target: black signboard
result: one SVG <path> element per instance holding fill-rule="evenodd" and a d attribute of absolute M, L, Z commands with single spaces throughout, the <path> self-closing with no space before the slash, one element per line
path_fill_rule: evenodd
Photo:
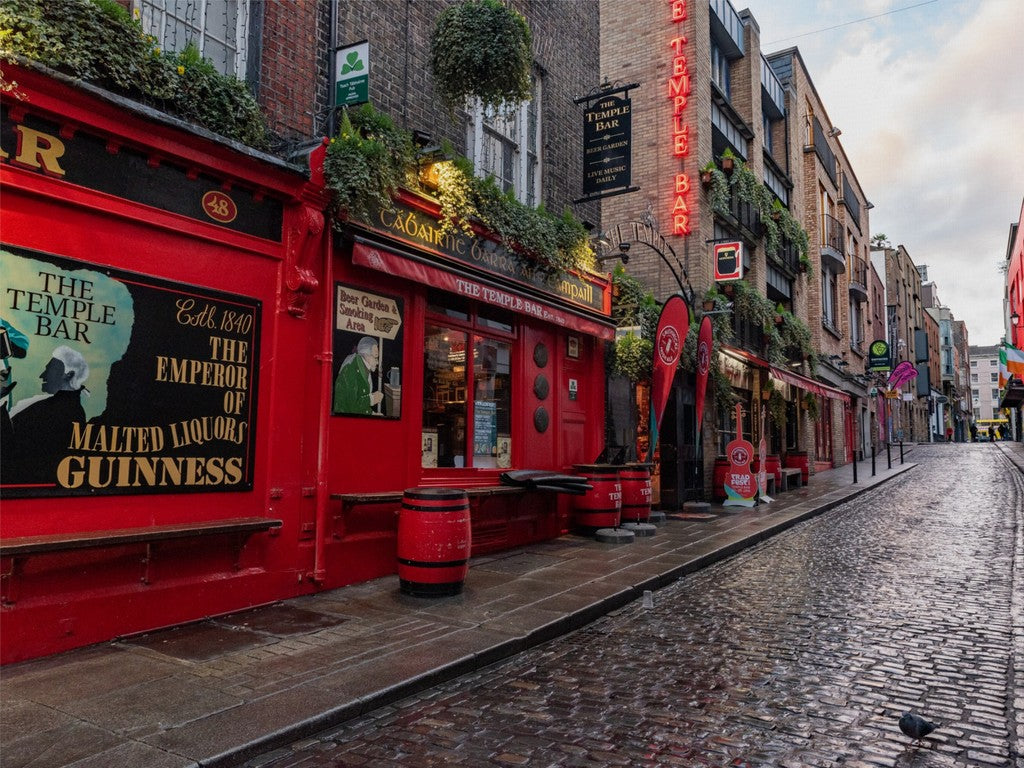
<path fill-rule="evenodd" d="M 176 283 L 4 245 L 0 247 L 0 267 L 6 283 L 0 306 L 0 327 L 7 339 L 0 410 L 0 493 L 3 497 L 186 493 L 252 490 L 261 302 L 249 298 Z"/>
<path fill-rule="evenodd" d="M 221 180 L 175 163 L 172 159 L 149 154 L 79 130 L 70 135 L 56 123 L 28 114 L 13 122 L 10 111 L 5 106 L 0 112 L 0 121 L 5 126 L 0 135 L 0 146 L 8 162 L 84 187 L 272 241 L 281 241 L 283 208 L 279 201 L 239 186 L 230 187 Z"/>
<path fill-rule="evenodd" d="M 583 196 L 591 196 L 629 187 L 631 182 L 631 100 L 627 97 L 607 95 L 588 106 L 584 114 L 583 143 L 584 160 L 583 167 Z"/>
<path fill-rule="evenodd" d="M 374 230 L 443 254 L 481 271 L 527 284 L 541 292 L 570 303 L 604 313 L 604 293 L 595 284 L 570 273 L 562 273 L 556 281 L 552 281 L 550 274 L 525 257 L 491 240 L 478 237 L 470 237 L 459 231 L 442 231 L 438 220 L 419 210 L 396 202 L 392 209 L 380 209 L 372 215 L 372 225 Z"/>

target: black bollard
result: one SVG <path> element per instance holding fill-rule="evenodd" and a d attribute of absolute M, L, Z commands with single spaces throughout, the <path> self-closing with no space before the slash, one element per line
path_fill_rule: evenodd
<path fill-rule="evenodd" d="M 871 475 L 873 478 L 876 474 L 876 448 L 873 442 L 872 444 L 871 457 L 871 462 L 872 470 Z"/>
<path fill-rule="evenodd" d="M 853 483 L 856 484 L 858 483 L 857 468 L 857 461 L 856 452 L 854 452 L 853 461 Z"/>
<path fill-rule="evenodd" d="M 887 441 L 886 445 L 887 461 L 887 468 L 891 470 L 892 467 L 891 452 L 890 444 Z"/>
<path fill-rule="evenodd" d="M 901 439 L 900 444 L 900 464 L 902 465 L 904 462 L 904 460 L 903 441 Z"/>

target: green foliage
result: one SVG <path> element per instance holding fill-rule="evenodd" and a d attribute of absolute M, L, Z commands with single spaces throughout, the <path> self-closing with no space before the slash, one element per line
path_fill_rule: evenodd
<path fill-rule="evenodd" d="M 652 375 L 653 355 L 653 344 L 651 340 L 630 333 L 622 336 L 615 342 L 615 352 L 612 364 L 612 372 L 624 376 L 634 383 L 650 379 Z"/>
<path fill-rule="evenodd" d="M 803 404 L 808 416 L 812 421 L 817 422 L 820 416 L 817 396 L 810 392 L 806 392 L 803 397 Z"/>
<path fill-rule="evenodd" d="M 738 199 L 754 207 L 758 213 L 764 232 L 764 252 L 772 257 L 780 250 L 783 237 L 796 245 L 799 251 L 801 264 L 805 266 L 805 271 L 810 272 L 809 241 L 807 233 L 791 213 L 759 179 L 746 163 L 740 161 L 727 147 L 721 158 L 732 158 L 735 162 L 734 170 L 729 178 L 711 161 L 701 170 L 710 172 L 712 181 L 709 193 L 709 201 L 713 210 L 721 214 L 730 214 L 730 203 L 733 190 Z"/>
<path fill-rule="evenodd" d="M 267 146 L 266 129 L 262 114 L 246 84 L 220 74 L 191 47 L 177 54 L 161 52 L 154 38 L 143 33 L 141 26 L 115 0 L 4 0 L 0 7 L 0 56 L 19 56 L 194 122 L 226 137 L 260 148 Z"/>
<path fill-rule="evenodd" d="M 785 423 L 786 411 L 786 401 L 781 392 L 773 387 L 771 387 L 767 405 L 767 409 L 768 417 L 774 425 L 781 427 Z"/>
<path fill-rule="evenodd" d="M 461 3 L 445 8 L 438 17 L 431 39 L 430 61 L 435 83 L 435 90 L 451 111 L 461 108 L 468 97 L 476 96 L 484 106 L 497 108 L 527 100 L 531 94 L 532 39 L 525 18 L 513 9 L 495 0 L 466 0 Z"/>
<path fill-rule="evenodd" d="M 374 208 L 392 208 L 392 197 L 406 180 L 408 170 L 414 164 L 415 152 L 410 134 L 394 125 L 390 117 L 377 111 L 368 103 L 357 108 L 344 110 L 337 135 L 330 140 L 324 162 L 325 181 L 332 192 L 332 204 L 336 211 L 357 218 L 367 219 Z"/>

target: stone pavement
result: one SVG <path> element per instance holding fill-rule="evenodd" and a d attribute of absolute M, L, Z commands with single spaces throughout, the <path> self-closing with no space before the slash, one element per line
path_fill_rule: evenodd
<path fill-rule="evenodd" d="M 913 468 L 911 444 L 901 465 L 897 448 L 889 470 L 884 454 L 876 458 L 876 475 L 872 478 L 870 461 L 859 462 L 857 485 L 850 465 L 814 475 L 807 487 L 779 494 L 775 502 L 748 510 L 711 505 L 709 513 L 684 511 L 659 525 L 655 535 L 626 544 L 607 544 L 577 535 L 473 559 L 462 595 L 427 600 L 399 593 L 397 575 L 185 626 L 12 665 L 0 669 L 0 761 L 5 768 L 25 766 L 228 766 L 304 737 L 573 630 L 683 576 L 726 557 Z M 1024 472 L 1024 444 L 998 443 L 994 445 Z"/>

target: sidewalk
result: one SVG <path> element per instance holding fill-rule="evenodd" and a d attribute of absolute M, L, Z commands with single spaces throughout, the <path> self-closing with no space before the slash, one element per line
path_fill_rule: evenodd
<path fill-rule="evenodd" d="M 660 524 L 655 535 L 617 546 L 574 535 L 472 560 L 463 595 L 425 600 L 400 594 L 396 575 L 263 608 L 4 667 L 0 672 L 0 760 L 5 768 L 25 766 L 146 766 L 150 768 L 237 765 L 245 760 L 573 630 L 653 590 L 827 510 L 916 466 L 910 460 L 914 446 L 906 445 L 903 465 L 896 447 L 888 470 L 885 453 L 876 458 L 876 475 L 872 478 L 870 460 L 858 464 L 858 483 L 854 485 L 852 465 L 816 474 L 805 488 L 779 494 L 775 502 L 749 509 L 712 505 L 709 514 L 683 512 Z M 1024 472 L 1024 444 L 996 443 Z"/>

